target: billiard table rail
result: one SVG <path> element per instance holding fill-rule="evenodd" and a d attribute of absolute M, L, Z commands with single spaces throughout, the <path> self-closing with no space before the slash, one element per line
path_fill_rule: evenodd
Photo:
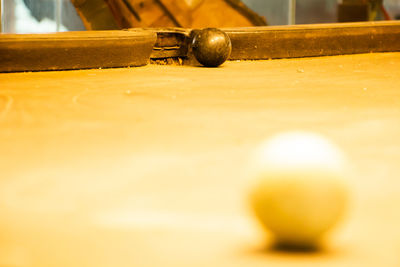
<path fill-rule="evenodd" d="M 196 65 L 196 61 L 192 55 L 191 44 L 196 29 L 173 28 L 136 28 L 117 31 L 100 31 L 70 32 L 47 34 L 0 34 L 0 72 L 10 72 L 99 68 L 141 66 L 151 63 L 184 64 Z M 229 60 L 258 60 L 326 56 L 382 52 L 400 52 L 400 21 L 384 21 L 379 22 L 344 23 L 264 27 L 234 28 L 223 28 L 232 41 L 232 51 Z"/>

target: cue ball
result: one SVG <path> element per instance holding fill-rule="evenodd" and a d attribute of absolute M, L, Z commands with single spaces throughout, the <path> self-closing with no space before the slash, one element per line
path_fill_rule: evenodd
<path fill-rule="evenodd" d="M 345 180 L 347 173 L 346 161 L 342 152 L 328 140 L 317 134 L 305 132 L 288 132 L 276 136 L 262 144 L 256 155 L 253 171 L 254 184 L 250 194 L 250 201 L 255 214 L 266 231 L 271 233 L 278 246 L 290 248 L 314 248 L 319 246 L 324 236 L 339 222 L 347 208 L 348 202 L 347 184 Z"/>
<path fill-rule="evenodd" d="M 209 67 L 216 67 L 220 65 L 226 61 L 229 57 L 231 53 L 232 47 L 231 41 L 228 35 L 224 32 L 218 29 L 214 28 L 208 28 L 196 31 L 194 37 L 192 41 L 192 47 L 193 53 L 196 59 L 203 65 Z"/>

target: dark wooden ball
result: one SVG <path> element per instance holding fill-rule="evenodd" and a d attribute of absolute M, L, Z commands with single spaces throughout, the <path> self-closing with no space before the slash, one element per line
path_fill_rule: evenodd
<path fill-rule="evenodd" d="M 214 28 L 207 28 L 205 29 L 196 31 L 194 37 L 192 41 L 192 50 L 195 57 L 202 65 L 209 67 L 216 67 L 220 65 L 226 61 L 229 57 L 231 53 L 232 47 L 231 41 L 228 35 L 224 32 L 218 29 Z"/>

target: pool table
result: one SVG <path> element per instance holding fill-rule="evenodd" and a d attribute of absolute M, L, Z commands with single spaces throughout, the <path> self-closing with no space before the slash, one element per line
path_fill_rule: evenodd
<path fill-rule="evenodd" d="M 233 50 L 239 56 L 217 68 L 208 68 L 187 64 L 150 64 L 141 67 L 99 68 L 70 70 L 0 73 L 0 267 L 91 266 L 158 266 L 400 266 L 400 53 L 396 48 L 370 53 L 339 55 L 335 46 L 313 55 L 301 44 L 290 53 L 271 60 L 247 60 L 243 50 Z M 344 151 L 353 170 L 348 178 L 351 194 L 351 204 L 345 219 L 327 238 L 325 245 L 318 251 L 286 251 L 271 246 L 271 237 L 264 233 L 253 217 L 248 202 L 249 177 L 248 170 L 254 152 L 262 141 L 277 133 L 294 130 L 310 131 L 327 136 Z M 281 45 L 302 41 L 289 35 Z M 358 43 L 347 43 L 348 49 L 358 50 Z M 249 57 L 261 52 L 248 51 Z M 383 37 L 378 34 L 370 40 Z M 312 33 L 305 32 L 305 38 Z M 57 68 L 64 66 L 58 62 Z"/>

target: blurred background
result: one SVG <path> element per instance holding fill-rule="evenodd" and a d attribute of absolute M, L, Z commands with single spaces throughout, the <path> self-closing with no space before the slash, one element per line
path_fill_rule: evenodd
<path fill-rule="evenodd" d="M 69 31 L 85 30 L 85 26 L 77 12 L 74 6 L 70 0 L 1 0 L 1 31 L 7 33 L 33 33 L 46 32 Z M 355 2 L 357 1 L 343 0 L 341 1 L 335 0 L 244 0 L 242 2 L 253 11 L 264 17 L 269 25 L 307 24 L 314 23 L 329 23 L 338 21 L 338 7 L 344 1 Z M 380 16 L 376 16 L 376 20 L 381 19 L 400 19 L 400 0 L 384 0 L 383 4 L 386 12 Z M 344 14 L 348 15 L 349 11 L 345 9 Z M 377 0 L 368 0 L 372 2 Z"/>

